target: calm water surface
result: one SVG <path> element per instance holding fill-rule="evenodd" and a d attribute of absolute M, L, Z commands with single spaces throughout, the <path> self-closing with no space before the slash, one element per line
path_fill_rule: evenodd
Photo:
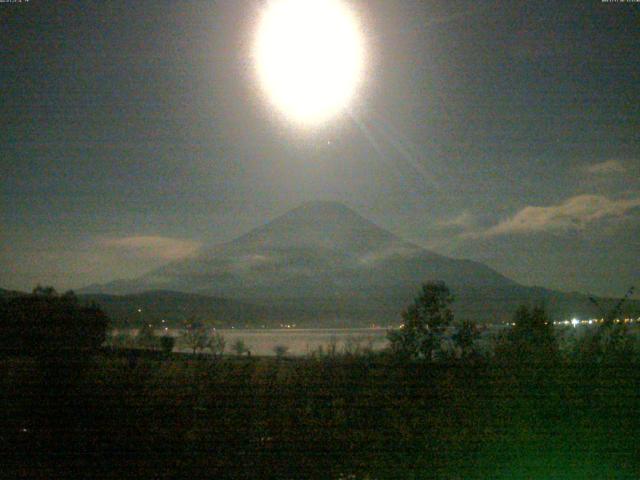
<path fill-rule="evenodd" d="M 288 348 L 288 354 L 295 355 L 305 355 L 321 348 L 326 352 L 328 348 L 334 348 L 341 352 L 346 349 L 363 348 L 370 348 L 374 350 L 380 350 L 386 347 L 387 343 L 386 334 L 388 330 L 381 328 L 374 329 L 368 328 L 362 329 L 265 329 L 247 330 L 231 329 L 219 330 L 224 336 L 227 341 L 227 348 L 240 338 L 244 341 L 253 354 L 260 355 L 273 355 L 275 346 L 281 345 Z"/>
<path fill-rule="evenodd" d="M 326 352 L 328 348 L 335 348 L 337 352 L 343 352 L 347 349 L 364 348 L 370 348 L 374 350 L 381 350 L 387 346 L 386 328 L 338 329 L 320 329 L 283 328 L 279 329 L 217 329 L 216 331 L 224 336 L 226 343 L 226 353 L 230 353 L 232 345 L 238 340 L 242 340 L 253 355 L 275 355 L 274 349 L 277 345 L 287 347 L 287 355 L 306 355 L 321 348 Z M 158 329 L 156 335 L 168 335 L 179 338 L 183 332 L 179 329 L 170 329 L 166 330 Z M 112 334 L 127 334 L 134 337 L 138 334 L 138 329 L 113 331 Z M 179 339 L 175 351 L 190 351 L 186 347 L 181 345 Z"/>

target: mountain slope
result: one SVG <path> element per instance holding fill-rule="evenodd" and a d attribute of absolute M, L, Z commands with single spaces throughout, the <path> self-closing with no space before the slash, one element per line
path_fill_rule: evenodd
<path fill-rule="evenodd" d="M 143 293 L 126 295 L 87 294 L 79 295 L 79 300 L 83 303 L 90 303 L 94 302 L 100 305 L 110 318 L 115 326 L 138 326 L 143 319 L 148 322 L 154 322 L 159 326 L 163 320 L 167 321 L 166 326 L 178 326 L 182 321 L 194 318 L 212 320 L 217 327 L 232 326 L 254 326 L 260 323 L 269 323 L 274 317 L 274 313 L 263 307 L 226 299 L 186 293 L 169 291 L 148 291 Z"/>
<path fill-rule="evenodd" d="M 401 310 L 413 297 L 423 282 L 430 280 L 443 280 L 450 286 L 457 298 L 456 309 L 459 316 L 489 321 L 499 321 L 508 319 L 519 303 L 545 302 L 561 315 L 574 315 L 589 307 L 586 297 L 524 287 L 480 263 L 444 257 L 401 239 L 372 223 L 344 205 L 333 202 L 312 202 L 303 205 L 232 241 L 202 249 L 191 257 L 167 265 L 134 280 L 117 282 L 88 289 L 94 292 L 117 293 L 132 293 L 150 290 L 172 290 L 228 298 L 276 309 L 283 318 L 303 320 L 321 325 L 338 322 L 348 324 L 397 322 Z"/>
<path fill-rule="evenodd" d="M 441 279 L 452 285 L 512 286 L 516 283 L 481 264 L 465 260 L 455 260 L 433 253 L 401 239 L 365 219 L 344 205 L 332 202 L 310 202 L 230 242 L 203 249 L 193 257 L 174 262 L 132 281 L 118 281 L 95 289 L 102 292 L 123 293 L 153 289 L 165 289 L 216 295 L 232 298 L 280 298 L 342 296 L 346 289 L 353 292 L 368 292 L 379 289 L 410 286 L 428 279 Z"/>

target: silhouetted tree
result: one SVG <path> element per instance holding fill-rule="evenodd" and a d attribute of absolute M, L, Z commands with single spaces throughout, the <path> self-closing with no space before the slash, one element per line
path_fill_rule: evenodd
<path fill-rule="evenodd" d="M 243 355 L 247 350 L 247 347 L 243 339 L 237 339 L 233 344 L 232 346 L 232 350 L 239 356 Z"/>
<path fill-rule="evenodd" d="M 111 336 L 109 340 L 110 345 L 115 348 L 129 348 L 134 344 L 132 337 L 128 334 L 123 332 L 119 332 Z"/>
<path fill-rule="evenodd" d="M 183 337 L 184 341 L 194 354 L 203 350 L 209 346 L 209 335 L 208 328 L 202 322 L 192 319 L 183 323 Z"/>
<path fill-rule="evenodd" d="M 388 336 L 392 351 L 399 355 L 414 358 L 421 358 L 430 360 L 434 351 L 439 343 L 441 336 L 454 319 L 450 306 L 453 301 L 453 297 L 444 282 L 428 282 L 423 285 L 420 295 L 413 302 L 402 314 L 404 324 L 399 330 L 389 331 Z"/>
<path fill-rule="evenodd" d="M 163 352 L 167 355 L 168 355 L 172 352 L 175 345 L 175 338 L 168 335 L 166 335 L 161 337 L 160 342 L 161 347 Z"/>
<path fill-rule="evenodd" d="M 155 330 L 153 324 L 145 321 L 142 325 L 136 337 L 136 342 L 139 347 L 154 349 L 158 347 L 158 339 L 153 331 Z"/>
<path fill-rule="evenodd" d="M 208 346 L 214 356 L 222 356 L 225 350 L 226 346 L 226 340 L 222 334 L 218 332 L 214 332 L 210 337 L 208 342 Z"/>
<path fill-rule="evenodd" d="M 23 295 L 10 298 L 0 303 L 0 349 L 35 355 L 94 350 L 100 347 L 106 338 L 106 332 L 109 321 L 105 313 L 95 304 L 87 306 L 80 305 L 76 296 L 71 291 L 59 296 L 52 287 L 37 286 L 31 295 Z"/>
<path fill-rule="evenodd" d="M 38 284 L 32 291 L 32 295 L 40 297 L 53 298 L 58 296 L 56 291 L 53 287 L 49 286 L 45 287 Z"/>
<path fill-rule="evenodd" d="M 496 356 L 509 362 L 534 365 L 549 364 L 556 362 L 559 356 L 558 344 L 553 331 L 553 326 L 544 308 L 539 306 L 530 309 L 525 306 L 521 306 L 516 310 L 513 320 L 515 324 L 511 329 L 498 343 L 496 347 Z"/>
<path fill-rule="evenodd" d="M 594 296 L 589 296 L 589 300 L 597 307 L 601 314 L 604 321 L 604 326 L 608 326 L 613 324 L 615 319 L 622 313 L 622 308 L 629 298 L 631 298 L 635 289 L 633 285 L 629 287 L 629 288 L 623 297 L 620 298 L 613 307 L 609 311 L 605 311 L 604 309 L 597 300 Z"/>
<path fill-rule="evenodd" d="M 635 287 L 631 286 L 612 308 L 606 311 L 594 297 L 590 296 L 590 301 L 598 307 L 604 322 L 594 330 L 583 335 L 576 344 L 574 352 L 574 358 L 581 362 L 592 363 L 615 363 L 628 362 L 634 354 L 634 339 L 629 333 L 627 326 L 623 323 L 618 323 L 622 314 L 624 304 L 632 297 Z"/>
<path fill-rule="evenodd" d="M 464 320 L 459 326 L 456 332 L 452 337 L 455 348 L 456 346 L 460 351 L 461 358 L 467 358 L 475 352 L 475 342 L 480 337 L 480 333 L 475 322 L 468 320 Z"/>
<path fill-rule="evenodd" d="M 592 329 L 587 329 L 581 336 L 577 338 L 570 353 L 572 360 L 576 361 L 581 364 L 624 364 L 635 360 L 636 352 L 636 337 L 629 330 L 628 326 L 623 323 L 605 323 Z"/>
<path fill-rule="evenodd" d="M 283 345 L 277 345 L 273 347 L 274 354 L 275 353 L 278 358 L 281 358 L 285 356 L 289 349 L 287 346 Z"/>

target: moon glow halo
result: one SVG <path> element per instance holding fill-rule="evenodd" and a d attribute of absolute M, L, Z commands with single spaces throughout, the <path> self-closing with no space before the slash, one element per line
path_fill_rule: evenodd
<path fill-rule="evenodd" d="M 364 58 L 363 40 L 355 14 L 340 0 L 271 0 L 266 6 L 259 21 L 254 50 L 258 76 L 261 84 L 274 106 L 295 122 L 306 125 L 316 125 L 324 122 L 346 108 L 354 96 L 362 78 Z"/>

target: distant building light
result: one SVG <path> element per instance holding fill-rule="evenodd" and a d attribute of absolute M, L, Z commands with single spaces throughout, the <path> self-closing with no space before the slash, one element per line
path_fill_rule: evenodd
<path fill-rule="evenodd" d="M 571 321 L 572 326 L 575 328 L 580 322 L 578 319 L 574 318 Z"/>

